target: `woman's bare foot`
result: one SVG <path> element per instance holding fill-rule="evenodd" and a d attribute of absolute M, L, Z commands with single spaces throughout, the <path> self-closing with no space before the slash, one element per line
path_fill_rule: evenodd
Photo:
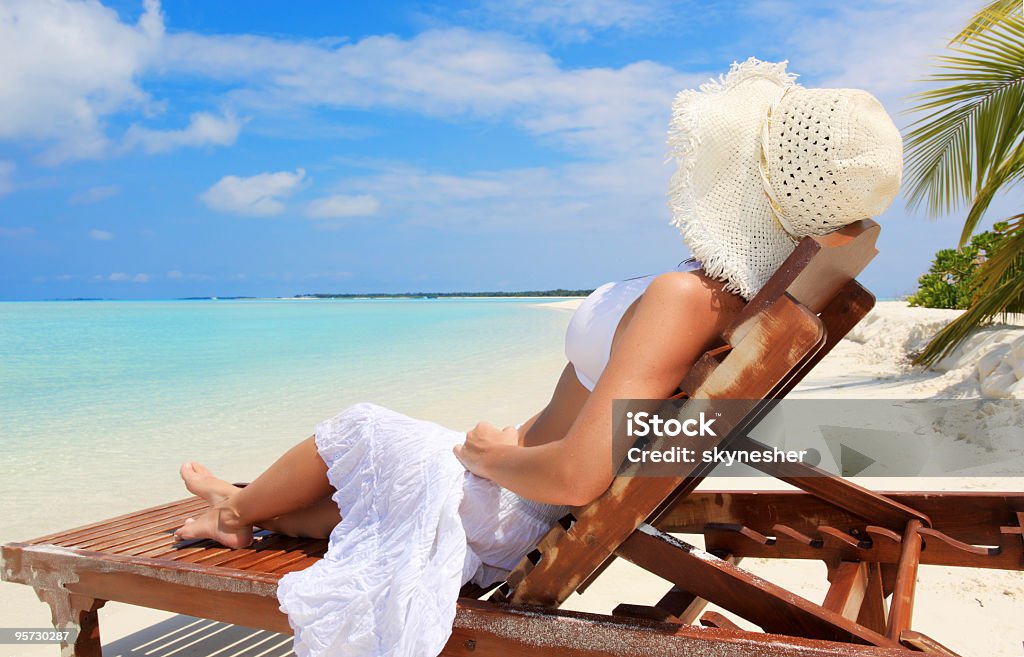
<path fill-rule="evenodd" d="M 187 489 L 192 493 L 206 500 L 211 506 L 215 506 L 239 490 L 239 488 L 225 481 L 218 478 L 202 464 L 192 461 L 183 464 L 180 469 L 180 475 L 184 482 Z"/>
<path fill-rule="evenodd" d="M 220 505 L 209 509 L 194 518 L 188 518 L 183 526 L 174 532 L 175 539 L 186 540 L 206 538 L 211 539 L 229 548 L 239 548 L 248 546 L 253 540 L 253 527 L 239 522 L 237 515 L 227 505 Z"/>

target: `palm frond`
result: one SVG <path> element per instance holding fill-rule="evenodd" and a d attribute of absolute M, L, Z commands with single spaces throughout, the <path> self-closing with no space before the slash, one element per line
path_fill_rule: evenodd
<path fill-rule="evenodd" d="M 1024 212 L 1008 219 L 1004 232 L 1007 236 L 994 251 L 991 256 L 978 271 L 979 286 L 977 296 L 983 298 L 998 296 L 997 292 L 1008 280 L 1024 275 Z M 1024 312 L 1024 308 L 1019 299 L 1007 297 L 999 312 L 1004 313 L 1017 313 Z"/>
<path fill-rule="evenodd" d="M 1010 225 L 1007 229 L 1008 236 L 1000 244 L 999 248 L 977 271 L 981 283 L 973 303 L 964 313 L 936 334 L 924 351 L 914 359 L 915 364 L 932 365 L 949 354 L 979 326 L 992 321 L 995 317 L 1024 312 L 1024 212 L 1010 219 Z"/>
<path fill-rule="evenodd" d="M 1024 9 L 1020 0 L 994 0 L 972 17 L 965 28 L 951 40 L 950 44 L 964 43 L 979 34 L 1013 14 L 1020 14 Z"/>
<path fill-rule="evenodd" d="M 1006 157 L 1003 163 L 990 175 L 976 195 L 964 223 L 960 239 L 959 247 L 962 248 L 970 239 L 979 222 L 989 207 L 997 192 L 1024 178 L 1024 141 L 1019 141 L 1013 153 Z"/>
<path fill-rule="evenodd" d="M 931 214 L 946 213 L 970 201 L 981 189 L 1014 148 L 1024 133 L 1024 116 L 1021 111 L 1024 101 L 1024 17 L 1009 16 L 974 36 L 965 44 L 952 48 L 955 54 L 939 58 L 940 72 L 929 76 L 926 81 L 946 85 L 919 93 L 914 96 L 920 102 L 909 111 L 923 114 L 912 123 L 907 134 L 907 166 L 908 204 L 914 208 L 925 202 Z"/>

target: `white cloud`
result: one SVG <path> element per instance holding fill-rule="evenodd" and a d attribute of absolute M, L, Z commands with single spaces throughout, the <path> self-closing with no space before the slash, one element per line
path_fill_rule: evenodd
<path fill-rule="evenodd" d="M 299 189 L 305 176 L 305 171 L 299 167 L 294 173 L 286 171 L 271 173 L 263 173 L 248 177 L 242 177 L 230 175 L 222 178 L 199 197 L 206 206 L 217 211 L 247 216 L 269 216 L 282 213 L 285 208 L 282 199 L 289 197 Z"/>
<path fill-rule="evenodd" d="M 72 205 L 85 205 L 99 202 L 115 196 L 121 192 L 121 188 L 116 185 L 105 185 L 103 186 L 95 186 L 81 192 L 75 193 L 68 199 L 68 203 Z"/>
<path fill-rule="evenodd" d="M 97 157 L 105 152 L 109 144 L 103 123 L 107 116 L 126 109 L 143 109 L 150 101 L 149 95 L 138 85 L 137 77 L 159 48 L 163 35 L 163 21 L 157 0 L 145 0 L 144 11 L 135 25 L 121 23 L 115 11 L 96 2 L 38 2 L 34 0 L 11 0 L 0 6 L 0 81 L 0 138 L 28 138 L 51 144 L 42 159 L 50 164 L 68 159 Z"/>
<path fill-rule="evenodd" d="M 263 37 L 178 33 L 167 36 L 160 65 L 181 74 L 201 76 L 235 87 L 228 95 L 232 104 L 260 111 L 292 109 L 303 106 L 365 109 L 390 108 L 451 120 L 470 118 L 512 122 L 531 134 L 552 139 L 553 143 L 607 158 L 643 151 L 660 158 L 673 95 L 686 84 L 705 80 L 706 75 L 683 75 L 669 67 L 645 60 L 620 67 L 564 69 L 540 48 L 500 34 L 455 28 L 426 31 L 407 39 L 391 35 L 366 37 L 359 41 L 335 46 L 320 42 L 299 42 Z"/>
<path fill-rule="evenodd" d="M 107 280 L 114 282 L 126 282 L 145 283 L 149 281 L 150 279 L 149 275 L 144 273 L 140 273 L 133 275 L 123 272 L 115 272 L 108 275 Z"/>
<path fill-rule="evenodd" d="M 43 145 L 40 162 L 51 165 L 74 159 L 95 159 L 138 146 L 148 152 L 163 152 L 181 146 L 234 144 L 241 124 L 231 112 L 219 117 L 206 111 L 193 114 L 187 127 L 177 130 L 156 130 L 135 124 L 126 133 L 119 149 L 109 134 L 108 118 L 127 113 L 150 116 L 165 110 L 167 102 L 155 100 L 143 87 L 143 78 L 153 71 L 165 42 L 164 20 L 158 0 L 143 0 L 143 12 L 134 24 L 122 22 L 116 11 L 95 1 L 38 0 L 8 0 L 0 5 L 0 102 L 0 139 L 21 139 Z"/>
<path fill-rule="evenodd" d="M 313 218 L 334 218 L 370 216 L 377 213 L 381 205 L 376 197 L 368 195 L 347 195 L 339 194 L 313 200 L 306 207 L 306 216 Z"/>
<path fill-rule="evenodd" d="M 99 241 L 108 241 L 114 239 L 114 234 L 108 231 L 97 229 L 91 229 L 89 232 L 89 237 L 94 240 Z"/>
<path fill-rule="evenodd" d="M 510 123 L 547 143 L 607 162 L 640 156 L 660 158 L 664 152 L 664 134 L 674 93 L 707 79 L 709 72 L 688 73 L 648 60 L 617 67 L 566 67 L 537 45 L 504 34 L 460 28 L 431 29 L 407 38 L 392 35 L 370 36 L 351 42 L 175 32 L 165 35 L 163 17 L 155 0 L 146 0 L 145 11 L 136 24 L 121 23 L 115 12 L 95 3 L 10 1 L 0 11 L 0 61 L 16 63 L 0 70 L 0 138 L 33 138 L 53 143 L 47 158 L 95 157 L 112 152 L 111 141 L 153 153 L 185 146 L 234 144 L 242 123 L 232 111 L 194 113 L 185 128 L 159 131 L 136 122 L 120 140 L 108 136 L 105 120 L 116 113 L 158 111 L 160 106 L 142 87 L 147 75 L 158 74 L 216 83 L 227 90 L 218 103 L 258 116 L 327 108 L 399 110 L 454 121 L 471 119 Z M 890 104 L 899 103 L 932 54 L 972 10 L 957 0 L 879 0 L 823 6 L 812 11 L 796 0 L 754 0 L 735 9 L 764 28 L 740 34 L 728 47 L 729 59 L 771 51 L 785 53 L 812 83 L 863 86 Z M 647 22 L 661 23 L 684 13 L 662 0 L 575 0 L 556 4 L 539 0 L 481 0 L 483 8 L 507 21 L 496 21 L 495 28 L 529 24 L 585 31 L 632 28 Z M 259 206 L 256 214 L 280 212 L 280 204 L 272 200 Z"/>
<path fill-rule="evenodd" d="M 125 134 L 123 148 L 129 150 L 139 147 L 148 153 L 162 153 L 181 147 L 195 147 L 207 145 L 227 146 L 235 142 L 240 132 L 242 123 L 232 111 L 226 110 L 221 117 L 204 111 L 191 114 L 188 126 L 179 130 L 156 130 L 133 124 Z"/>
<path fill-rule="evenodd" d="M 260 114 L 318 108 L 395 109 L 451 120 L 470 118 L 510 122 L 557 145 L 608 158 L 642 151 L 660 156 L 671 96 L 683 85 L 705 76 L 686 76 L 667 66 L 643 60 L 623 67 L 564 68 L 539 47 L 503 34 L 458 28 L 428 30 L 409 38 L 376 35 L 339 45 L 337 40 L 298 40 L 245 35 L 209 35 L 190 32 L 165 33 L 163 17 L 157 0 L 145 0 L 145 11 L 135 24 L 121 22 L 116 12 L 95 2 L 11 0 L 0 9 L 0 61 L 10 64 L 0 69 L 0 139 L 23 139 L 48 145 L 42 160 L 51 164 L 70 159 L 95 158 L 136 148 L 153 153 L 202 144 L 229 145 L 236 141 L 242 123 L 232 111 L 194 113 L 184 128 L 161 131 L 136 122 L 119 138 L 110 135 L 107 120 L 113 116 L 160 113 L 167 103 L 151 97 L 142 84 L 150 75 L 176 75 L 184 79 L 223 83 L 228 90 L 220 103 Z M 533 0 L 519 0 L 518 12 L 524 20 L 600 29 L 650 19 L 661 0 L 580 0 L 555 7 Z"/>

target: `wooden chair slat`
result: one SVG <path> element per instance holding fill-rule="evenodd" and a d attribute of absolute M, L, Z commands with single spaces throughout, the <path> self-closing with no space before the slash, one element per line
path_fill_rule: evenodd
<path fill-rule="evenodd" d="M 45 543 L 58 545 L 60 541 L 97 528 L 103 528 L 129 521 L 154 515 L 171 508 L 184 506 L 193 503 L 198 504 L 204 502 L 196 497 L 192 497 L 175 501 L 124 514 L 92 523 L 44 535 L 26 542 L 33 544 Z"/>
<path fill-rule="evenodd" d="M 315 549 L 326 541 L 289 537 L 275 534 L 260 541 L 260 545 L 256 546 L 252 549 L 237 554 L 233 559 L 223 562 L 221 566 L 244 570 L 259 570 L 267 572 L 262 565 L 279 554 L 297 550 L 307 550 L 310 554 L 319 550 Z"/>
<path fill-rule="evenodd" d="M 124 519 L 108 524 L 96 523 L 80 530 L 73 530 L 49 543 L 72 547 L 98 540 L 123 531 L 130 531 L 135 528 L 149 526 L 157 522 L 171 518 L 183 520 L 206 506 L 205 502 L 198 498 L 190 498 L 173 507 L 156 511 L 150 515 Z"/>
<path fill-rule="evenodd" d="M 101 551 L 119 554 L 142 555 L 159 548 L 172 548 L 177 542 L 171 533 L 180 525 L 172 524 L 152 534 L 141 538 L 111 547 L 103 547 Z"/>
<path fill-rule="evenodd" d="M 306 569 L 321 559 L 321 556 L 313 556 L 302 553 L 292 554 L 290 560 L 284 561 L 277 565 L 271 570 L 265 571 L 279 575 Z"/>
<path fill-rule="evenodd" d="M 115 552 L 150 543 L 161 540 L 183 524 L 185 518 L 179 515 L 157 521 L 144 525 L 128 528 L 99 537 L 87 540 L 70 542 L 67 546 L 98 551 L 108 551 Z"/>

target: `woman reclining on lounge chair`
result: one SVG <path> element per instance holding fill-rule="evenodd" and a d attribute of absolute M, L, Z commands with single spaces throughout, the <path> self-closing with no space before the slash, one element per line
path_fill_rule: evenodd
<path fill-rule="evenodd" d="M 676 99 L 669 140 L 679 165 L 670 190 L 674 220 L 695 258 L 669 272 L 603 285 L 586 299 L 571 318 L 566 338 L 568 362 L 546 408 L 516 427 L 500 429 L 483 421 L 466 434 L 369 404 L 358 404 L 316 426 L 315 434 L 292 448 L 249 485 L 239 489 L 192 462 L 181 467 L 187 489 L 209 501 L 210 508 L 177 530 L 180 539 L 211 538 L 231 548 L 250 544 L 255 526 L 289 535 L 330 538 L 326 556 L 308 569 L 283 576 L 277 594 L 295 632 L 295 652 L 304 655 L 437 655 L 450 635 L 459 588 L 468 581 L 483 585 L 503 579 L 569 506 L 585 505 L 604 493 L 623 454 L 612 454 L 612 400 L 630 398 L 668 398 L 700 355 L 717 344 L 724 329 L 781 264 L 802 236 L 822 234 L 885 210 L 899 189 L 902 159 L 900 134 L 877 100 L 860 90 L 807 89 L 795 84 L 785 66 L 751 59 L 698 90 L 683 90 Z"/>

